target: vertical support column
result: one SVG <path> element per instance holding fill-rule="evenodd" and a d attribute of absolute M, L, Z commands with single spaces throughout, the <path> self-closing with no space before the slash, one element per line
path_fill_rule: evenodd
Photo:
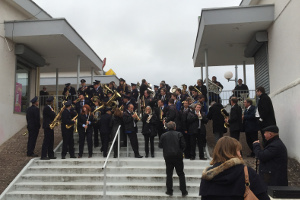
<path fill-rule="evenodd" d="M 93 86 L 94 78 L 94 69 L 95 68 L 91 67 L 91 83 Z"/>
<path fill-rule="evenodd" d="M 238 67 L 239 66 L 235 65 L 235 87 L 237 85 L 238 77 Z"/>
<path fill-rule="evenodd" d="M 243 62 L 243 77 L 244 81 L 243 79 L 244 84 L 246 84 L 246 65 L 244 60 Z"/>
<path fill-rule="evenodd" d="M 209 104 L 209 89 L 208 84 L 209 86 L 208 81 L 208 75 L 209 77 L 208 70 L 208 51 L 209 50 L 205 49 L 205 61 L 206 75 L 206 85 L 208 93 L 207 91 L 207 98 Z"/>
<path fill-rule="evenodd" d="M 202 81 L 204 81 L 203 78 L 203 64 L 201 64 L 201 77 Z"/>
<path fill-rule="evenodd" d="M 57 67 L 56 69 L 56 94 L 55 92 L 56 98 L 56 106 L 58 112 L 58 75 L 59 71 Z"/>
<path fill-rule="evenodd" d="M 36 70 L 36 79 L 35 83 L 36 81 L 35 95 L 35 96 L 39 96 L 40 86 L 40 67 L 37 67 Z"/>
<path fill-rule="evenodd" d="M 77 59 L 77 91 L 79 88 L 79 84 L 80 70 L 80 57 L 78 54 Z"/>

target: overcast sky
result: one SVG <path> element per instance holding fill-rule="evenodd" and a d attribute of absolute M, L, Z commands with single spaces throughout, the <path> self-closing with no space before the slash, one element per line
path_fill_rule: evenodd
<path fill-rule="evenodd" d="M 33 0 L 54 18 L 66 18 L 67 20 L 99 56 L 102 60 L 106 56 L 107 61 L 104 71 L 108 71 L 110 68 L 114 70 L 119 78 L 121 77 L 125 79 L 127 83 L 135 83 L 144 78 L 153 85 L 157 85 L 161 80 L 165 80 L 170 86 L 175 85 L 179 86 L 184 83 L 188 85 L 195 84 L 197 79 L 201 77 L 200 68 L 194 68 L 192 58 L 198 27 L 198 18 L 203 8 L 238 6 L 241 0 L 142 0 L 50 0 Z M 232 71 L 234 74 L 234 66 L 209 67 L 209 79 L 215 74 L 219 81 L 225 86 L 224 90 L 230 90 L 234 88 L 234 82 L 228 82 L 224 77 L 225 71 Z M 247 66 L 247 83 L 250 89 L 254 89 L 254 78 L 253 66 Z M 242 78 L 242 66 L 239 66 L 239 78 Z"/>

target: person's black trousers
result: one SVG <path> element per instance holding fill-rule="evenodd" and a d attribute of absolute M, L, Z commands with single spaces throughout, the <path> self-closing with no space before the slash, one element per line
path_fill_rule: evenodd
<path fill-rule="evenodd" d="M 54 156 L 53 146 L 54 144 L 54 130 L 49 128 L 45 128 L 47 129 L 44 129 L 44 141 L 43 139 L 42 149 L 41 158 L 47 157 L 47 154 L 49 158 L 55 157 Z"/>
<path fill-rule="evenodd" d="M 253 131 L 255 132 L 245 132 L 246 136 L 246 141 L 249 148 L 251 149 L 251 153 L 253 153 L 253 142 L 258 140 L 258 131 Z"/>
<path fill-rule="evenodd" d="M 149 155 L 149 139 L 150 141 L 151 155 L 154 155 L 154 136 L 148 136 L 144 135 L 145 143 L 145 152 L 146 156 Z"/>
<path fill-rule="evenodd" d="M 198 133 L 196 134 L 191 134 L 189 139 L 190 143 L 190 158 L 195 158 L 196 156 L 196 145 L 198 146 L 199 150 L 199 158 L 204 158 L 204 153 L 203 149 L 205 144 L 206 139 L 205 138 L 205 134 L 201 134 L 201 129 L 198 129 Z"/>
<path fill-rule="evenodd" d="M 132 148 L 136 157 L 137 156 L 139 155 L 139 149 L 137 136 L 136 132 L 130 132 L 132 133 L 127 133 L 128 137 L 129 137 Z"/>
<path fill-rule="evenodd" d="M 186 148 L 184 150 L 184 154 L 186 159 L 189 159 L 191 155 L 190 151 L 191 153 L 190 146 L 191 146 L 190 141 L 190 136 L 192 136 L 186 133 L 183 133 L 184 138 L 186 143 Z"/>
<path fill-rule="evenodd" d="M 80 130 L 79 133 L 79 154 L 77 155 L 82 156 L 84 148 L 85 138 L 86 138 L 88 146 L 88 152 L 89 156 L 92 156 L 93 152 L 93 145 L 92 134 L 92 130 L 90 129 L 85 132 L 84 130 Z"/>
<path fill-rule="evenodd" d="M 167 192 L 172 193 L 173 193 L 173 171 L 175 167 L 175 169 L 177 174 L 179 178 L 180 189 L 182 193 L 186 193 L 186 186 L 185 175 L 183 169 L 184 169 L 183 158 L 181 157 L 165 157 L 166 169 L 166 173 L 167 177 L 166 182 Z"/>
<path fill-rule="evenodd" d="M 234 138 L 239 141 L 240 135 L 240 131 L 239 130 L 235 131 L 231 131 L 230 129 L 230 137 Z"/>
<path fill-rule="evenodd" d="M 100 134 L 102 146 L 101 148 L 103 152 L 103 155 L 106 156 L 108 152 L 109 138 L 110 140 L 109 135 L 110 137 L 110 132 L 107 132 L 101 131 Z"/>
<path fill-rule="evenodd" d="M 99 146 L 99 136 L 100 128 L 99 124 L 95 124 L 93 125 L 94 133 L 94 146 L 97 147 Z"/>
<path fill-rule="evenodd" d="M 63 143 L 62 156 L 63 157 L 65 157 L 67 153 L 68 151 L 70 155 L 70 157 L 75 157 L 74 150 L 74 141 L 73 132 L 73 128 L 72 128 L 67 131 L 62 130 Z"/>
<path fill-rule="evenodd" d="M 37 138 L 39 133 L 39 129 L 35 129 L 33 130 L 28 130 L 28 135 L 27 150 L 27 156 L 32 156 L 30 155 L 34 154 L 34 150 L 36 145 Z"/>

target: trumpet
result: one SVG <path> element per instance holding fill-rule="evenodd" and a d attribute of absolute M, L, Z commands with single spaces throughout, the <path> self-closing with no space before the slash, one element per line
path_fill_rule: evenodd
<path fill-rule="evenodd" d="M 132 114 L 137 116 L 136 119 L 136 120 L 140 121 L 140 119 L 136 112 L 135 112 Z"/>
<path fill-rule="evenodd" d="M 221 114 L 223 115 L 224 119 L 228 118 L 229 115 L 227 111 L 223 108 L 222 110 L 221 108 Z M 225 128 L 229 128 L 230 126 L 228 122 L 225 122 L 224 125 Z"/>
<path fill-rule="evenodd" d="M 67 123 L 65 127 L 68 129 L 70 129 L 73 125 L 74 127 L 74 124 L 68 125 Z M 77 122 L 78 113 L 72 120 L 72 121 L 76 120 Z M 77 124 L 76 121 L 75 124 Z M 76 127 L 77 127 L 77 126 L 76 125 Z M 76 131 L 75 130 L 75 132 L 76 132 Z"/>

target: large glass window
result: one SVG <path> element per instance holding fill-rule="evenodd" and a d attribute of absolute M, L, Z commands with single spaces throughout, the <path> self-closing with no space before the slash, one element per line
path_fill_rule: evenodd
<path fill-rule="evenodd" d="M 14 112 L 26 112 L 26 110 L 29 106 L 30 101 L 29 97 L 30 93 L 29 85 L 30 69 L 24 65 L 20 62 L 17 62 L 16 77 L 15 91 L 15 95 Z"/>

